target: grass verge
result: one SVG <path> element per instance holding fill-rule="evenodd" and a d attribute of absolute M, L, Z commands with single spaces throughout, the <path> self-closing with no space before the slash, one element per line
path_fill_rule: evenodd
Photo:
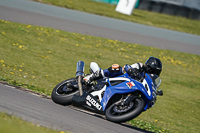
<path fill-rule="evenodd" d="M 22 120 L 12 115 L 9 115 L 5 113 L 1 113 L 0 111 L 0 120 L 1 118 L 0 125 L 0 132 L 3 133 L 16 133 L 14 132 L 23 133 L 66 133 L 63 131 L 57 131 L 42 127 L 38 124 L 33 124 Z"/>
<path fill-rule="evenodd" d="M 200 99 L 199 94 L 200 82 L 200 56 L 191 54 L 184 53 L 144 46 L 137 44 L 126 43 L 115 40 L 113 40 L 67 32 L 50 28 L 7 22 L 9 21 L 0 20 L 0 71 L 0 80 L 6 81 L 13 84 L 31 89 L 38 92 L 50 95 L 53 88 L 60 82 L 69 78 L 75 77 L 76 66 L 76 62 L 80 60 L 84 61 L 86 65 L 86 73 L 89 72 L 89 64 L 92 60 L 96 62 L 104 69 L 109 67 L 116 62 L 122 66 L 125 64 L 131 64 L 136 62 L 140 62 L 144 63 L 150 56 L 154 56 L 160 58 L 163 63 L 163 71 L 161 75 L 162 83 L 160 89 L 164 90 L 164 97 L 158 97 L 156 105 L 152 109 L 148 110 L 135 119 L 129 122 L 135 126 L 157 132 L 193 132 L 195 133 L 200 131 L 199 112 L 200 108 L 199 103 Z"/>
<path fill-rule="evenodd" d="M 178 31 L 183 32 L 200 35 L 200 21 L 198 20 L 193 20 L 181 17 L 173 16 L 147 11 L 136 9 L 134 10 L 133 14 L 129 16 L 116 12 L 115 9 L 116 5 L 114 5 L 103 3 L 97 2 L 90 0 L 35 0 L 33 1 L 37 1 L 62 7 L 81 11 L 99 15 L 115 18 L 124 20 L 134 22 L 151 26 L 163 28 Z"/>

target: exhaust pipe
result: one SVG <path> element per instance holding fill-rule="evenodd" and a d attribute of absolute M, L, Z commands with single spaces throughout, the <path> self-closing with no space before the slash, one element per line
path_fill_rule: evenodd
<path fill-rule="evenodd" d="M 78 78 L 78 83 L 80 95 L 80 97 L 83 93 L 82 84 L 82 80 L 84 76 L 84 69 L 85 63 L 82 61 L 78 61 L 77 63 L 76 76 L 77 80 Z"/>

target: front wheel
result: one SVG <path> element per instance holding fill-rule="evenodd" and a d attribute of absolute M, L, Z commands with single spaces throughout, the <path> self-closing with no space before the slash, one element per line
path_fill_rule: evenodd
<path fill-rule="evenodd" d="M 124 104 L 120 101 L 118 101 L 110 105 L 106 110 L 105 115 L 107 120 L 112 121 L 118 123 L 125 122 L 133 119 L 142 113 L 143 109 L 144 109 L 144 105 L 145 105 L 143 100 L 140 98 L 136 98 L 127 105 Z"/>
<path fill-rule="evenodd" d="M 71 104 L 72 98 L 75 94 L 78 95 L 79 95 L 79 90 L 78 88 L 71 85 L 73 83 L 77 82 L 77 79 L 75 78 L 71 78 L 73 79 L 68 79 L 64 81 L 63 81 L 57 85 L 56 86 L 53 90 L 51 96 L 52 100 L 56 103 L 58 104 L 65 105 Z"/>

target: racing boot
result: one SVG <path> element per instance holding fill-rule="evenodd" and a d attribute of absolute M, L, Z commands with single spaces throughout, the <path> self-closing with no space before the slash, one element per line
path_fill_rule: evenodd
<path fill-rule="evenodd" d="M 96 72 L 89 75 L 84 78 L 86 84 L 89 85 L 93 82 L 91 81 L 94 81 L 100 79 L 104 77 L 103 74 L 103 70 L 100 70 L 96 71 Z"/>

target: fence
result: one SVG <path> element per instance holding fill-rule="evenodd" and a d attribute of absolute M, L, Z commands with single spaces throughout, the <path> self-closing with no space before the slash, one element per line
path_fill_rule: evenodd
<path fill-rule="evenodd" d="M 137 0 L 137 2 L 135 8 L 141 9 L 143 10 L 147 10 L 155 12 L 167 14 L 171 15 L 180 16 L 193 19 L 199 19 L 200 21 L 200 0 Z M 116 4 L 120 1 L 118 0 L 92 0 L 94 1 L 107 3 L 112 4 L 118 5 Z"/>
<path fill-rule="evenodd" d="M 186 4 L 185 0 L 140 0 L 138 8 L 140 9 L 147 10 L 155 12 L 167 14 L 171 15 L 180 16 L 193 19 L 199 19 L 200 21 L 200 10 L 196 8 L 191 8 L 191 6 L 186 6 Z"/>

